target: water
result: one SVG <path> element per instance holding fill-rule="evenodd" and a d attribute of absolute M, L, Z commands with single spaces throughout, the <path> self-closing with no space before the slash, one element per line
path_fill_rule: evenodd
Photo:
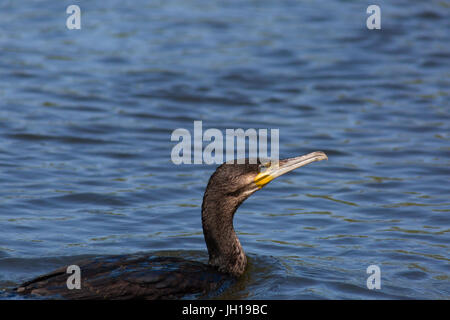
<path fill-rule="evenodd" d="M 449 217 L 450 135 L 449 96 L 450 70 L 450 5 L 448 1 L 379 1 L 382 13 L 382 31 L 366 29 L 367 3 L 356 1 L 135 1 L 81 2 L 82 30 L 66 30 L 67 6 L 77 1 L 1 1 L 0 12 L 0 288 L 7 288 L 86 255 L 150 252 L 208 261 L 201 230 L 200 209 L 204 187 L 215 166 L 201 165 L 175 165 L 170 161 L 172 131 L 179 128 L 193 129 L 193 120 L 202 120 L 205 128 L 278 128 L 280 132 L 280 157 L 289 157 L 317 150 L 326 151 L 330 160 L 315 163 L 277 179 L 246 201 L 235 216 L 235 226 L 250 262 L 248 273 L 236 284 L 217 298 L 262 299 L 448 299 L 450 295 Z M 378 265 L 381 270 L 381 290 L 368 290 L 366 285 L 368 265 Z"/>

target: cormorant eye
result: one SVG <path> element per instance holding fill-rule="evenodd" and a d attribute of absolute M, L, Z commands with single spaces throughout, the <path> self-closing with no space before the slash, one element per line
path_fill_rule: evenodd
<path fill-rule="evenodd" d="M 259 165 L 259 172 L 262 173 L 266 171 L 271 165 L 271 162 L 270 161 Z"/>

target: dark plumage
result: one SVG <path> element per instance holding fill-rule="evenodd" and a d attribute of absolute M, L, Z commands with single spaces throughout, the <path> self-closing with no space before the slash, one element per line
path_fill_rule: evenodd
<path fill-rule="evenodd" d="M 160 257 L 142 254 L 98 257 L 73 263 L 81 268 L 81 289 L 68 290 L 66 282 L 69 276 L 66 272 L 67 266 L 24 283 L 14 290 L 18 294 L 24 295 L 45 296 L 51 298 L 76 299 L 172 299 L 195 293 L 204 294 L 222 287 L 227 281 L 231 281 L 244 273 L 247 263 L 247 258 L 233 228 L 233 219 L 235 211 L 250 195 L 278 176 L 311 162 L 327 159 L 323 152 L 315 152 L 304 156 L 282 160 L 275 163 L 255 161 L 253 165 L 247 158 L 244 164 L 224 164 L 218 167 L 210 178 L 204 194 L 202 206 L 202 221 L 203 231 L 209 254 L 209 265 L 172 257 Z"/>
<path fill-rule="evenodd" d="M 105 256 L 92 259 L 81 260 L 75 263 L 81 270 L 81 289 L 75 289 L 69 290 L 66 283 L 69 276 L 66 272 L 67 266 L 58 269 L 48 274 L 41 276 L 23 284 L 15 292 L 32 297 L 40 297 L 44 296 L 55 299 L 144 299 L 176 299 L 188 294 L 196 294 L 205 295 L 210 292 L 218 289 L 228 281 L 233 280 L 229 275 L 219 272 L 214 268 L 199 262 L 191 261 L 175 257 L 161 257 L 143 254 L 135 255 Z"/>

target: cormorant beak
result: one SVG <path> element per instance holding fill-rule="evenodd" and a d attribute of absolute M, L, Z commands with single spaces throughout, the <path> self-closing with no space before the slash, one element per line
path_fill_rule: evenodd
<path fill-rule="evenodd" d="M 277 161 L 273 161 L 268 163 L 265 170 L 260 172 L 254 179 L 255 184 L 260 188 L 264 186 L 272 180 L 286 173 L 315 161 L 327 160 L 328 158 L 325 153 L 320 151 L 316 151 L 305 155 L 293 158 L 285 159 Z"/>

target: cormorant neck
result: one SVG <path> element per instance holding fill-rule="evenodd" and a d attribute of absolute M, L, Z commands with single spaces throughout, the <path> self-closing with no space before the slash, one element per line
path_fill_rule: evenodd
<path fill-rule="evenodd" d="M 244 199 L 238 199 L 234 197 L 226 196 L 222 196 L 218 193 L 207 189 L 203 198 L 202 211 L 202 221 L 203 231 L 209 254 L 209 264 L 218 268 L 219 271 L 231 274 L 235 276 L 239 276 L 244 273 L 247 261 L 244 251 L 236 234 L 233 227 L 233 218 L 235 212 Z"/>

